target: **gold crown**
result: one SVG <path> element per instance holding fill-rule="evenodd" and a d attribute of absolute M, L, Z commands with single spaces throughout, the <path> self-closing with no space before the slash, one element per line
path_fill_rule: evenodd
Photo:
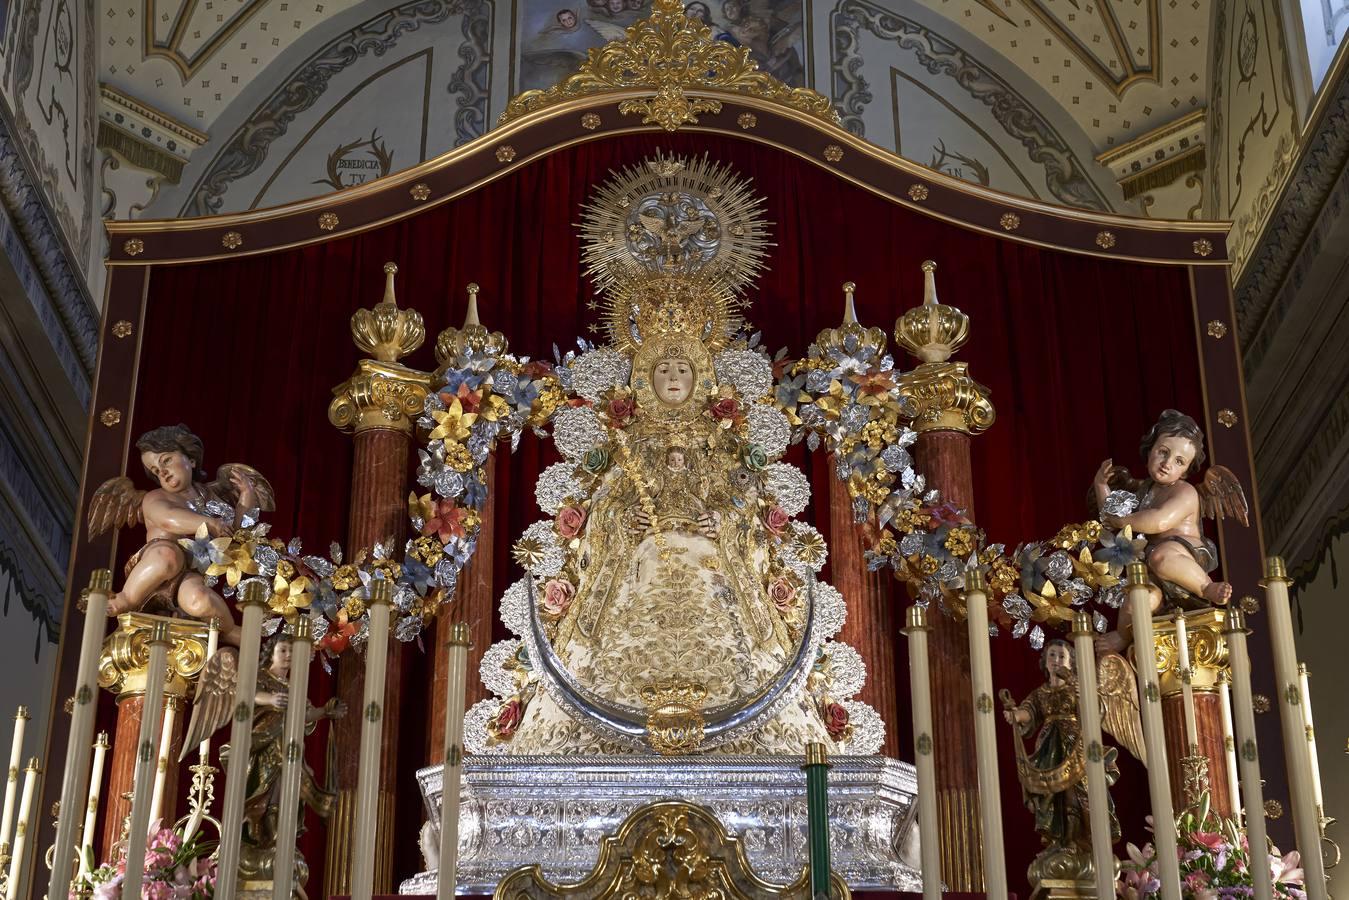
<path fill-rule="evenodd" d="M 677 708 L 697 710 L 706 699 L 709 692 L 706 686 L 700 683 L 671 680 L 649 683 L 641 688 L 640 695 L 643 702 L 652 710 L 669 710 Z"/>
<path fill-rule="evenodd" d="M 731 338 L 743 325 L 742 310 L 744 302 L 724 280 L 717 275 L 695 270 L 636 272 L 617 280 L 601 301 L 606 329 L 613 346 L 631 354 L 641 347 L 671 339 L 698 341 L 712 354 L 725 347 Z"/>

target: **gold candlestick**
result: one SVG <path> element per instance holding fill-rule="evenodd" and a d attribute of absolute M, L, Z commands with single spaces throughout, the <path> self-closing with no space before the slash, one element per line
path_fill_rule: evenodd
<path fill-rule="evenodd" d="M 1181 894 L 1177 850 L 1178 840 L 1170 791 L 1161 704 L 1161 693 L 1157 678 L 1157 657 L 1152 618 L 1150 592 L 1158 589 L 1149 584 L 1146 563 L 1130 563 L 1128 570 L 1128 594 L 1133 626 L 1133 638 L 1146 752 L 1148 778 L 1162 896 L 1164 900 L 1181 900 Z"/>
<path fill-rule="evenodd" d="M 974 728 L 983 840 L 983 866 L 987 896 L 992 900 L 1005 900 L 1008 890 L 1000 802 L 1000 792 L 987 611 L 987 601 L 983 576 L 978 570 L 966 574 L 966 614 L 970 656 L 971 685 L 974 710 Z"/>
<path fill-rule="evenodd" d="M 1320 843 L 1319 817 L 1315 801 L 1306 740 L 1305 725 L 1288 593 L 1289 582 L 1283 560 L 1275 555 L 1266 559 L 1264 585 L 1275 671 L 1280 701 L 1280 714 L 1288 772 L 1293 823 L 1298 846 L 1303 850 L 1303 863 L 1309 900 L 1326 900 L 1327 896 L 1323 856 L 1318 850 Z"/>
<path fill-rule="evenodd" d="M 917 814 L 919 830 L 921 871 L 924 900 L 939 900 L 942 894 L 940 849 L 935 768 L 933 750 L 933 728 L 928 647 L 929 627 L 926 608 L 914 605 L 908 609 L 906 636 L 909 644 L 911 701 L 915 752 L 914 756 L 917 781 Z"/>
<path fill-rule="evenodd" d="M 256 697 L 262 621 L 265 609 L 263 584 L 256 580 L 249 580 L 242 590 L 242 618 L 238 670 L 234 702 L 235 712 L 231 727 L 230 756 L 231 762 L 226 773 L 218 855 L 218 873 L 216 896 L 235 897 L 237 891 L 245 799 L 252 739 L 253 714 Z"/>
<path fill-rule="evenodd" d="M 391 583 L 380 577 L 371 583 L 369 607 L 369 638 L 366 645 L 366 661 L 354 832 L 356 843 L 353 859 L 352 894 L 354 900 L 371 900 L 373 894 L 375 837 L 383 712 L 382 705 L 385 689 L 390 617 Z"/>
<path fill-rule="evenodd" d="M 311 622 L 306 616 L 298 616 L 294 623 L 291 644 L 292 649 L 288 688 L 288 702 L 284 724 L 285 760 L 282 775 L 275 857 L 273 867 L 273 900 L 291 900 L 295 874 L 296 844 L 301 808 L 301 781 L 304 764 L 303 748 L 308 712 L 308 680 L 312 651 Z"/>
<path fill-rule="evenodd" d="M 1249 814 L 1246 818 L 1246 832 L 1253 859 L 1267 846 L 1267 832 L 1264 811 L 1263 790 L 1255 725 L 1251 675 L 1244 616 L 1240 610 L 1233 609 L 1227 620 L 1227 638 L 1232 690 L 1234 737 L 1240 748 L 1237 763 L 1240 773 L 1242 801 Z M 1272 900 L 1273 892 L 1270 868 L 1263 865 L 1252 865 L 1254 900 Z"/>
<path fill-rule="evenodd" d="M 1090 615 L 1085 610 L 1074 613 L 1073 638 L 1078 689 L 1078 705 L 1081 739 L 1086 748 L 1086 770 L 1091 846 L 1097 897 L 1109 899 L 1114 894 L 1116 861 L 1112 849 L 1108 788 L 1105 771 L 1100 717 L 1101 713 L 1094 648 L 1094 632 Z"/>
<path fill-rule="evenodd" d="M 456 892 L 460 798 L 460 784 L 463 761 L 463 725 L 465 701 L 467 658 L 470 647 L 469 630 L 466 623 L 454 623 L 448 644 L 448 676 L 444 741 L 444 765 L 442 775 L 442 797 L 437 894 L 438 900 L 453 900 Z"/>

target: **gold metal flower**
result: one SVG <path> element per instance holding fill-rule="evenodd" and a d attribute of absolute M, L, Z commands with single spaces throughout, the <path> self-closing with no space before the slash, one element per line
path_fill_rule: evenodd
<path fill-rule="evenodd" d="M 105 426 L 110 428 L 115 426 L 120 423 L 122 416 L 121 411 L 115 408 L 110 407 L 103 410 L 100 415 L 100 422 Z"/>
<path fill-rule="evenodd" d="M 464 441 L 470 436 L 470 428 L 477 418 L 477 413 L 466 413 L 459 398 L 455 396 L 445 410 L 434 410 L 431 414 L 438 424 L 429 434 L 428 440 L 448 439 L 454 441 Z"/>
<path fill-rule="evenodd" d="M 112 328 L 112 334 L 117 338 L 122 339 L 130 336 L 133 332 L 133 326 L 131 322 L 123 319 L 116 322 Z"/>
<path fill-rule="evenodd" d="M 1111 232 L 1107 230 L 1102 230 L 1096 236 L 1095 243 L 1103 249 L 1112 249 L 1116 244 L 1116 236 Z"/>
<path fill-rule="evenodd" d="M 1252 696 L 1252 705 L 1254 712 L 1261 714 L 1269 712 L 1271 705 L 1269 698 L 1265 695 L 1256 693 Z"/>
<path fill-rule="evenodd" d="M 1208 257 L 1213 251 L 1213 245 L 1211 241 L 1202 238 L 1193 241 L 1193 252 L 1200 257 Z"/>
<path fill-rule="evenodd" d="M 427 200 L 431 193 L 429 186 L 423 182 L 419 182 L 411 187 L 409 192 L 411 197 L 417 202 L 421 202 Z"/>
<path fill-rule="evenodd" d="M 328 231 L 333 231 L 339 223 L 338 216 L 332 212 L 325 212 L 320 215 L 318 219 L 318 226 L 321 230 Z"/>
<path fill-rule="evenodd" d="M 1244 595 L 1238 602 L 1238 607 L 1245 615 L 1251 615 L 1260 612 L 1260 602 L 1256 597 L 1249 595 Z"/>
<path fill-rule="evenodd" d="M 125 241 L 123 247 L 125 253 L 129 256 L 134 257 L 140 255 L 144 250 L 145 245 L 142 239 L 136 238 L 130 238 Z"/>
<path fill-rule="evenodd" d="M 510 163 L 516 156 L 516 150 L 511 145 L 503 144 L 498 147 L 495 152 L 495 156 L 498 161 L 502 163 Z"/>
<path fill-rule="evenodd" d="M 928 186 L 922 183 L 915 183 L 910 186 L 907 192 L 910 199 L 916 202 L 920 202 L 926 200 L 929 196 L 929 190 Z"/>
<path fill-rule="evenodd" d="M 1206 328 L 1207 334 L 1214 339 L 1221 339 L 1228 333 L 1228 326 L 1220 320 L 1215 319 L 1208 322 Z"/>
<path fill-rule="evenodd" d="M 1264 807 L 1265 816 L 1270 819 L 1277 819 L 1282 817 L 1283 813 L 1283 806 L 1278 800 L 1270 799 L 1265 802 Z"/>
<path fill-rule="evenodd" d="M 1003 229 L 1010 232 L 1018 229 L 1021 223 L 1019 215 L 1011 212 L 1006 212 L 1001 215 L 999 222 Z"/>
<path fill-rule="evenodd" d="M 834 144 L 830 144 L 823 150 L 823 155 L 826 160 L 832 163 L 837 163 L 842 159 L 843 153 L 843 149 L 838 145 Z"/>
<path fill-rule="evenodd" d="M 1236 413 L 1229 408 L 1222 408 L 1217 414 L 1217 419 L 1224 427 L 1231 428 L 1238 422 L 1238 417 Z"/>
<path fill-rule="evenodd" d="M 587 112 L 581 116 L 581 124 L 583 128 L 592 131 L 596 130 L 601 124 L 601 118 L 596 112 Z"/>
<path fill-rule="evenodd" d="M 744 130 L 749 130 L 757 126 L 757 118 L 755 114 L 751 112 L 742 112 L 737 118 L 737 124 Z"/>
<path fill-rule="evenodd" d="M 221 243 L 226 249 L 233 250 L 242 245 L 243 241 L 242 235 L 236 231 L 229 231 L 222 236 Z"/>

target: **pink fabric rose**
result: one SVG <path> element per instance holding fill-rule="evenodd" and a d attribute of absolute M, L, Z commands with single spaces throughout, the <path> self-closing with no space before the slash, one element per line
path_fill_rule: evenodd
<path fill-rule="evenodd" d="M 632 397 L 624 396 L 615 396 L 609 400 L 606 411 L 609 420 L 614 426 L 622 427 L 635 413 L 635 402 Z"/>
<path fill-rule="evenodd" d="M 733 421 L 739 415 L 739 405 L 734 397 L 724 397 L 714 401 L 709 410 L 712 417 L 719 421 L 728 423 Z"/>
<path fill-rule="evenodd" d="M 775 535 L 780 535 L 787 526 L 790 520 L 790 516 L 779 505 L 774 505 L 768 509 L 763 518 L 765 526 Z"/>
<path fill-rule="evenodd" d="M 767 592 L 769 598 L 779 612 L 785 615 L 793 608 L 796 590 L 786 578 L 779 577 L 769 584 Z"/>
<path fill-rule="evenodd" d="M 574 594 L 574 588 L 571 583 L 563 579 L 550 579 L 545 585 L 542 605 L 544 614 L 552 618 L 560 618 L 565 615 L 571 604 Z"/>
<path fill-rule="evenodd" d="M 830 702 L 825 708 L 823 717 L 826 729 L 831 738 L 835 740 L 840 740 L 846 735 L 849 725 L 849 714 L 846 708 L 835 702 Z"/>
<path fill-rule="evenodd" d="M 490 731 L 500 740 L 506 740 L 513 736 L 520 723 L 522 716 L 522 707 L 519 699 L 512 699 L 502 706 L 496 715 L 489 724 Z"/>
<path fill-rule="evenodd" d="M 560 535 L 567 540 L 579 535 L 586 521 L 587 513 L 584 508 L 576 506 L 568 506 L 561 509 L 557 518 L 557 528 Z"/>

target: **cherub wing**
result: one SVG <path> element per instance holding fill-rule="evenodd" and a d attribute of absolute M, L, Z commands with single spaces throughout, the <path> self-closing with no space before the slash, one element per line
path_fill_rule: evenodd
<path fill-rule="evenodd" d="M 143 522 L 142 502 L 147 492 L 136 489 L 130 477 L 120 476 L 106 481 L 96 489 L 90 504 L 87 520 L 88 534 L 90 539 L 113 528 L 134 526 Z"/>
<path fill-rule="evenodd" d="M 639 213 L 638 218 L 645 229 L 655 236 L 662 237 L 667 233 L 667 226 L 666 221 L 663 216 L 652 213 L 647 213 Z"/>
<path fill-rule="evenodd" d="M 193 702 L 192 713 L 182 747 L 181 760 L 197 750 L 198 745 L 230 721 L 233 712 L 238 674 L 238 650 L 232 647 L 221 647 L 209 660 L 199 677 Z"/>
<path fill-rule="evenodd" d="M 1102 728 L 1134 756 L 1147 765 L 1146 753 L 1143 738 L 1135 672 L 1129 661 L 1119 654 L 1109 653 L 1098 657 L 1098 689 L 1103 711 Z"/>
<path fill-rule="evenodd" d="M 622 26 L 615 23 L 601 20 L 592 19 L 588 19 L 587 22 L 600 36 L 606 42 L 618 41 L 626 38 L 626 29 Z"/>
<path fill-rule="evenodd" d="M 1244 526 L 1248 526 L 1248 503 L 1242 486 L 1236 475 L 1225 466 L 1213 465 L 1206 472 L 1201 482 L 1197 487 L 1203 517 L 1220 520 L 1228 516 L 1234 517 Z"/>
<path fill-rule="evenodd" d="M 705 218 L 700 217 L 686 221 L 675 227 L 675 237 L 681 241 L 694 234 L 702 230 L 705 226 Z"/>
<path fill-rule="evenodd" d="M 273 488 L 265 477 L 257 470 L 250 466 L 240 463 L 226 463 L 218 469 L 216 479 L 208 486 L 221 497 L 229 498 L 230 503 L 236 503 L 238 494 L 231 477 L 236 473 L 240 473 L 251 482 L 257 495 L 259 509 L 264 512 L 275 511 L 275 501 Z"/>
<path fill-rule="evenodd" d="M 1123 466 L 1115 465 L 1108 471 L 1107 483 L 1111 491 L 1120 490 L 1126 490 L 1136 493 L 1143 487 L 1143 482 L 1133 477 L 1127 468 Z M 1087 505 L 1090 514 L 1094 516 L 1099 515 L 1100 511 L 1096 496 L 1093 488 L 1088 488 Z"/>

